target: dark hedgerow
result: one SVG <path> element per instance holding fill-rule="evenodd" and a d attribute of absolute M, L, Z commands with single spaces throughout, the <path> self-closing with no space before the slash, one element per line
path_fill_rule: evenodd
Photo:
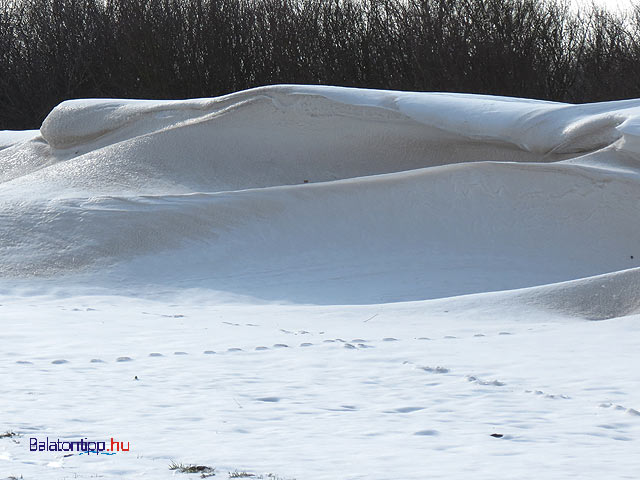
<path fill-rule="evenodd" d="M 325 84 L 406 90 L 486 93 L 573 102 L 610 100 L 640 96 L 640 7 L 623 14 L 611 13 L 594 6 L 578 12 L 561 0 L 0 0 L 0 129 L 36 128 L 53 106 L 65 99 L 84 97 L 175 98 L 214 96 L 256 86 L 280 83 Z"/>

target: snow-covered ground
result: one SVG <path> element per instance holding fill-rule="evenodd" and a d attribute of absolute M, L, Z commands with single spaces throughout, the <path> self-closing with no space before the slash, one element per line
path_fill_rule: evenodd
<path fill-rule="evenodd" d="M 574 105 L 477 95 L 414 93 L 303 86 L 271 86 L 217 98 L 182 101 L 76 100 L 56 106 L 38 132 L 0 132 L 0 476 L 30 479 L 200 477 L 168 468 L 172 462 L 215 467 L 217 479 L 236 471 L 296 480 L 468 478 L 636 478 L 640 467 L 640 335 L 640 100 Z M 32 440 L 125 441 L 131 450 L 110 455 L 29 450 Z"/>

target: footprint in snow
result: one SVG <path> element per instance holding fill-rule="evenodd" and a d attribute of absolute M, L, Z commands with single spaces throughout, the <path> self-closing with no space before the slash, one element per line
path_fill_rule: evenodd
<path fill-rule="evenodd" d="M 188 353 L 183 351 L 178 351 L 174 352 L 174 355 L 188 355 Z"/>
<path fill-rule="evenodd" d="M 613 407 L 616 410 L 623 411 L 627 414 L 633 416 L 640 416 L 640 411 L 637 410 L 633 408 L 628 408 L 618 404 L 614 404 L 610 402 L 606 402 L 608 403 L 603 403 L 599 405 L 602 408 L 609 408 Z"/>
<path fill-rule="evenodd" d="M 286 348 L 290 347 L 286 344 L 278 343 L 279 344 L 274 344 L 273 347 L 276 348 Z"/>
<path fill-rule="evenodd" d="M 256 352 L 257 351 L 261 351 L 268 350 L 269 348 L 265 346 L 259 346 L 255 347 Z"/>
<path fill-rule="evenodd" d="M 64 364 L 69 363 L 68 360 L 64 359 L 56 359 L 58 360 L 54 360 L 50 363 L 55 364 Z"/>
<path fill-rule="evenodd" d="M 415 368 L 429 373 L 438 374 L 445 374 L 450 372 L 451 371 L 447 368 L 440 366 L 433 367 L 429 366 L 416 365 L 409 361 L 405 361 L 404 360 L 403 365 L 411 365 Z"/>
<path fill-rule="evenodd" d="M 387 411 L 384 412 L 386 413 L 410 413 L 424 409 L 424 407 L 400 407 L 402 408 L 397 408 L 393 410 Z"/>
<path fill-rule="evenodd" d="M 164 355 L 160 353 L 154 352 L 149 354 L 149 357 L 163 357 Z"/>
<path fill-rule="evenodd" d="M 419 368 L 426 372 L 431 373 L 440 374 L 444 374 L 449 373 L 449 369 L 444 367 L 438 366 L 434 367 L 426 366 L 421 366 L 417 368 Z"/>
<path fill-rule="evenodd" d="M 398 339 L 393 337 L 385 337 L 387 338 L 383 338 L 382 341 L 387 342 L 391 342 L 398 341 Z"/>
<path fill-rule="evenodd" d="M 305 342 L 300 344 L 300 347 L 308 347 L 313 345 L 314 344 L 307 342 Z"/>
<path fill-rule="evenodd" d="M 118 357 L 116 360 L 116 362 L 130 362 L 134 360 L 130 357 L 126 356 L 121 356 L 123 357 Z"/>
<path fill-rule="evenodd" d="M 202 353 L 208 355 L 214 354 L 217 352 L 210 350 L 206 350 Z"/>
<path fill-rule="evenodd" d="M 104 360 L 95 358 L 94 358 L 90 360 L 90 363 L 105 363 Z"/>
<path fill-rule="evenodd" d="M 537 390 L 525 390 L 525 393 L 529 393 L 534 394 L 538 396 L 544 396 L 545 398 L 554 399 L 570 399 L 570 397 L 566 395 L 549 394 L 544 392 L 545 391 Z"/>
<path fill-rule="evenodd" d="M 497 380 L 488 381 L 482 380 L 474 376 L 467 376 L 467 380 L 470 382 L 478 383 L 479 385 L 488 386 L 503 386 L 506 384 Z"/>
<path fill-rule="evenodd" d="M 15 364 L 32 364 L 32 362 L 28 361 L 19 360 L 15 362 L 17 363 Z"/>
<path fill-rule="evenodd" d="M 341 405 L 337 408 L 325 408 L 325 410 L 337 412 L 352 412 L 357 410 L 357 407 L 352 405 Z"/>

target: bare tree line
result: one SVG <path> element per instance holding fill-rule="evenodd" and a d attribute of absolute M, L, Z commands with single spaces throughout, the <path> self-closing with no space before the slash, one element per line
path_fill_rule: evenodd
<path fill-rule="evenodd" d="M 640 7 L 624 16 L 594 7 L 577 13 L 561 0 L 0 0 L 0 129 L 37 128 L 50 109 L 64 99 L 86 97 L 181 98 L 214 96 L 260 85 L 280 83 L 324 84 L 405 90 L 467 92 L 515 96 L 573 102 L 581 102 L 640 97 Z"/>

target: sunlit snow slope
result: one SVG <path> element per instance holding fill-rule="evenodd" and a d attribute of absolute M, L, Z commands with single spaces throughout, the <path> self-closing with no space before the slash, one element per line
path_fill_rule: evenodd
<path fill-rule="evenodd" d="M 494 291 L 525 289 L 500 296 L 501 301 L 518 302 L 594 320 L 640 312 L 640 100 L 578 105 L 463 94 L 414 93 L 306 86 L 271 86 L 216 98 L 181 101 L 79 100 L 64 102 L 51 112 L 34 139 L 4 134 L 0 159 L 0 274 L 5 292 L 22 285 L 90 285 L 94 288 L 156 292 L 186 288 L 206 289 L 222 299 L 324 304 L 367 304 L 431 299 Z"/>

